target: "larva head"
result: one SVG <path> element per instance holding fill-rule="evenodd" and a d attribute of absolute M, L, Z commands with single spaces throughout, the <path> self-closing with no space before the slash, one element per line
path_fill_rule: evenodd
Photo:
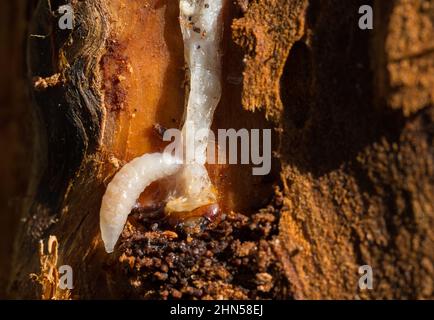
<path fill-rule="evenodd" d="M 211 223 L 218 221 L 221 215 L 220 207 L 217 203 L 213 203 L 208 205 L 202 206 L 192 211 L 186 212 L 175 212 L 167 213 L 167 221 L 171 226 L 184 233 L 188 235 L 195 234 L 199 233 L 203 231 L 205 227 Z"/>

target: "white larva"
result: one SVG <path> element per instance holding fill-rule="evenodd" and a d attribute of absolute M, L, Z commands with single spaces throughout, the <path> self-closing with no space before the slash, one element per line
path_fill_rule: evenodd
<path fill-rule="evenodd" d="M 180 0 L 180 22 L 184 43 L 185 58 L 190 71 L 190 90 L 189 97 L 185 112 L 185 121 L 182 129 L 184 142 L 190 131 L 197 132 L 201 130 L 209 130 L 211 126 L 214 112 L 220 99 L 221 93 L 220 75 L 221 69 L 219 46 L 222 32 L 222 25 L 221 12 L 224 0 Z M 100 213 L 100 226 L 102 238 L 107 252 L 113 252 L 116 243 L 123 229 L 129 214 L 143 190 L 153 182 L 177 173 L 181 167 L 181 161 L 167 154 L 156 153 L 144 155 L 133 160 L 124 166 L 115 176 L 108 186 L 103 198 Z M 201 206 L 216 202 L 216 195 L 204 165 L 206 160 L 207 137 L 199 137 L 193 136 L 194 157 L 187 160 L 178 176 L 178 182 L 181 196 L 168 202 L 166 206 L 166 211 L 171 212 L 191 211 Z"/>
<path fill-rule="evenodd" d="M 160 153 L 154 153 L 152 154 L 146 154 L 140 157 L 134 159 L 128 163 L 117 173 L 109 184 L 103 197 L 100 212 L 100 226 L 102 238 L 107 252 L 109 253 L 113 252 L 116 243 L 122 231 L 128 217 L 136 202 L 143 190 L 153 182 L 173 174 L 179 169 L 180 165 L 176 160 Z"/>
<path fill-rule="evenodd" d="M 220 81 L 221 73 L 221 54 L 219 49 L 222 32 L 222 22 L 221 15 L 223 0 L 180 0 L 180 22 L 184 43 L 184 56 L 190 71 L 190 92 L 185 114 L 185 120 L 183 128 L 183 138 L 188 143 L 187 148 L 194 144 L 194 157 L 187 159 L 179 178 L 181 192 L 185 195 L 169 201 L 166 207 L 166 211 L 173 211 L 177 212 L 190 211 L 205 205 L 216 202 L 217 198 L 205 166 L 208 137 L 193 134 L 199 132 L 207 132 L 211 126 L 214 113 L 221 96 L 221 85 Z M 193 133 L 192 138 L 188 138 L 189 132 Z"/>

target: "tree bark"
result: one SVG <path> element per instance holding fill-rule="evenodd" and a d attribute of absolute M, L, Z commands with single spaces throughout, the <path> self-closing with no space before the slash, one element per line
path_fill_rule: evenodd
<path fill-rule="evenodd" d="M 1 169 L 2 248 L 1 252 L 2 296 L 21 298 L 47 297 L 47 282 L 31 280 L 29 275 L 50 269 L 42 261 L 71 266 L 74 273 L 74 290 L 54 293 L 47 298 L 179 298 L 379 299 L 434 298 L 434 143 L 434 1 L 405 1 L 269 0 L 226 2 L 224 13 L 223 95 L 212 128 L 273 128 L 273 171 L 266 177 L 251 176 L 251 166 L 208 165 L 211 177 L 218 190 L 224 214 L 221 220 L 204 227 L 204 233 L 191 238 L 157 220 L 150 221 L 144 210 L 132 213 L 114 255 L 105 254 L 99 234 L 99 206 L 107 184 L 118 168 L 136 156 L 165 147 L 153 128 L 157 124 L 167 128 L 180 127 L 185 98 L 183 45 L 178 24 L 178 1 L 98 0 L 72 1 L 74 29 L 60 30 L 58 7 L 67 1 L 17 1 L 0 5 L 13 21 L 1 20 L 10 27 L 0 38 L 8 46 L 1 59 L 7 78 L 2 78 L 2 144 L 8 145 Z M 139 198 L 143 209 L 162 200 L 167 194 L 163 184 L 155 184 Z M 360 30 L 358 7 L 368 4 L 374 8 L 374 30 Z M 56 236 L 58 243 L 55 259 L 41 259 L 38 242 L 51 236 Z M 373 290 L 359 288 L 359 266 L 373 267 Z"/>

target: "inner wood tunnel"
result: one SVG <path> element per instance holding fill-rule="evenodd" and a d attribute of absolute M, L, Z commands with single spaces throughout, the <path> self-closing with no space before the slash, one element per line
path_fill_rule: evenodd
<path fill-rule="evenodd" d="M 179 4 L 175 1 L 165 1 L 135 2 L 111 1 L 108 7 L 111 27 L 108 52 L 102 57 L 102 68 L 107 130 L 103 138 L 103 144 L 107 152 L 122 163 L 145 153 L 163 151 L 165 145 L 155 131 L 155 126 L 166 128 L 181 128 L 186 92 L 186 70 L 182 38 L 179 25 Z M 233 4 L 227 2 L 224 9 L 224 28 L 222 65 L 223 65 L 222 83 L 223 87 L 221 101 L 216 111 L 212 130 L 217 134 L 217 129 L 262 129 L 271 127 L 261 112 L 254 113 L 244 110 L 241 105 L 243 54 L 241 50 L 232 40 L 231 23 L 237 13 Z M 267 204 L 273 194 L 273 184 L 276 180 L 276 173 L 265 176 L 252 176 L 250 165 L 209 165 L 208 169 L 220 196 L 220 205 L 226 210 L 253 212 Z M 141 196 L 142 205 L 160 200 L 165 196 L 161 183 L 156 183 Z"/>

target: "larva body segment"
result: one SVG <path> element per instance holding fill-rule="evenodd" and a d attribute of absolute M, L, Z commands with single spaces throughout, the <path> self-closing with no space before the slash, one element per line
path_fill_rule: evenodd
<path fill-rule="evenodd" d="M 103 241 L 107 252 L 109 253 L 113 252 L 116 243 L 123 229 L 129 215 L 141 193 L 153 182 L 174 174 L 180 168 L 180 164 L 167 154 L 154 153 L 152 154 L 146 154 L 140 157 L 134 159 L 128 163 L 117 173 L 109 184 L 103 197 L 100 212 L 100 227 Z"/>

